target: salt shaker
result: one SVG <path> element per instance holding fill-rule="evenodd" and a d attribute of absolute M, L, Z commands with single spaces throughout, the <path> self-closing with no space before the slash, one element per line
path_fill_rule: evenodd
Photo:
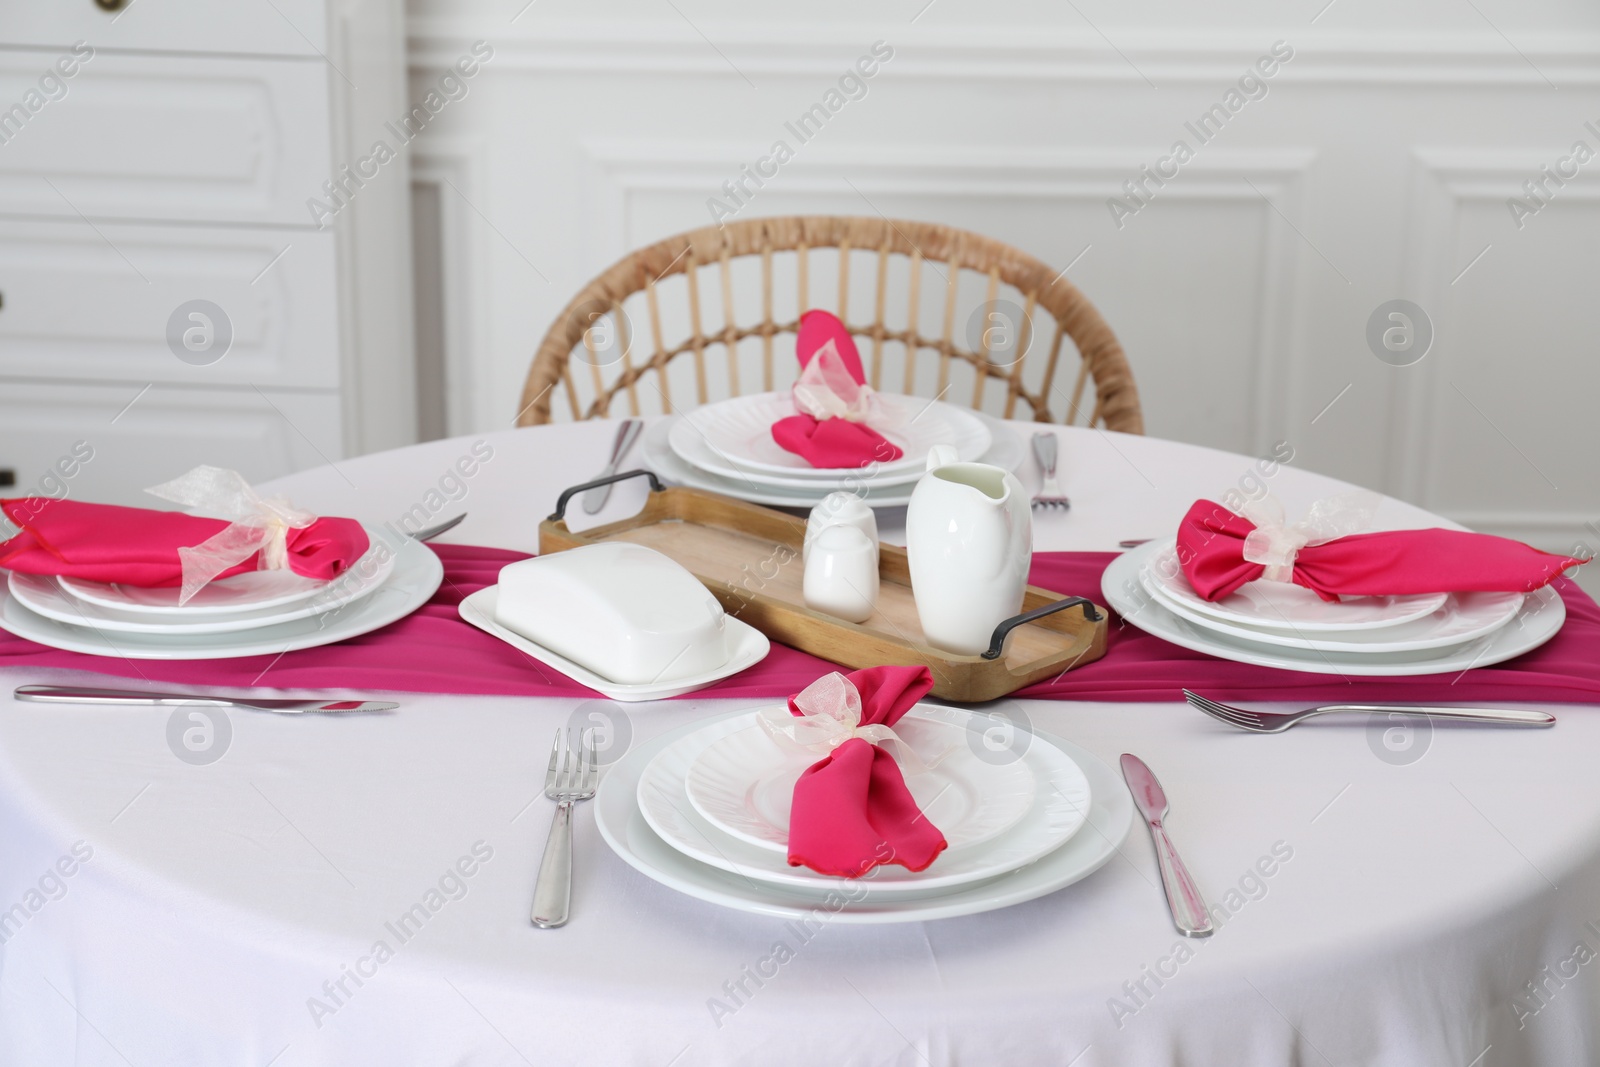
<path fill-rule="evenodd" d="M 837 491 L 827 495 L 809 514 L 804 542 L 804 553 L 808 555 L 812 543 L 823 530 L 832 525 L 849 525 L 862 531 L 872 545 L 875 573 L 878 553 L 878 532 L 874 513 L 861 497 L 842 491 Z"/>
<path fill-rule="evenodd" d="M 805 560 L 803 579 L 803 598 L 808 607 L 853 622 L 862 622 L 872 614 L 879 591 L 877 544 L 855 525 L 835 524 L 823 528 L 812 540 Z"/>

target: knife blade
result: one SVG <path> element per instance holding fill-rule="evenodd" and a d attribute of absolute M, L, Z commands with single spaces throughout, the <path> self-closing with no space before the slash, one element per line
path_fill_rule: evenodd
<path fill-rule="evenodd" d="M 13 691 L 16 699 L 28 701 L 106 705 L 180 706 L 193 705 L 239 708 L 289 714 L 388 711 L 398 708 L 398 703 L 382 701 L 236 697 L 207 694 L 184 694 L 39 685 L 24 685 Z"/>
<path fill-rule="evenodd" d="M 637 438 L 643 427 L 643 421 L 636 418 L 625 419 L 620 426 L 616 435 L 610 460 L 606 466 L 595 478 L 605 478 L 617 473 L 622 460 Z M 593 515 L 599 512 L 608 499 L 612 488 L 611 483 L 587 491 L 582 498 L 582 505 L 585 513 Z"/>
<path fill-rule="evenodd" d="M 1120 766 L 1135 803 L 1150 831 L 1169 908 L 1178 931 L 1185 936 L 1198 938 L 1211 936 L 1214 931 L 1208 908 L 1192 876 L 1181 860 L 1162 823 L 1169 809 L 1168 800 L 1156 776 L 1142 760 L 1129 752 L 1120 756 Z"/>

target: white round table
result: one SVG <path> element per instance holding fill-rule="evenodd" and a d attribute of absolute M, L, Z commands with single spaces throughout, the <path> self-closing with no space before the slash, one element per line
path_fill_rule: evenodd
<path fill-rule="evenodd" d="M 1107 868 L 1059 893 L 999 912 L 929 923 L 804 929 L 694 901 L 646 879 L 609 853 L 583 805 L 577 814 L 574 916 L 563 930 L 534 930 L 526 916 L 552 806 L 539 795 L 550 736 L 582 701 L 400 694 L 393 715 L 288 717 L 234 711 L 225 756 L 205 766 L 180 761 L 167 743 L 168 710 L 7 703 L 0 728 L 0 1062 L 17 1065 L 692 1064 L 854 1064 L 1261 1065 L 1571 1065 L 1599 1060 L 1600 784 L 1589 753 L 1600 746 L 1600 715 L 1562 705 L 1553 731 L 1436 728 L 1419 759 L 1381 759 L 1363 723 L 1329 722 L 1270 737 L 1234 732 L 1179 704 L 1024 703 L 1033 721 L 1112 762 L 1130 750 L 1152 765 L 1173 800 L 1169 827 L 1204 892 L 1230 915 L 1210 942 L 1185 942 L 1172 930 L 1148 837 L 1139 825 Z M 589 422 L 442 441 L 338 463 L 275 483 L 307 508 L 384 523 L 417 508 L 431 516 L 470 515 L 446 540 L 530 550 L 559 489 L 590 477 L 607 455 L 615 424 Z M 1194 498 L 1252 484 L 1253 460 L 1172 442 L 1058 428 L 1071 512 L 1038 515 L 1040 549 L 1112 549 L 1118 540 L 1168 533 Z M 634 742 L 738 704 L 691 698 L 626 708 Z M 1291 512 L 1347 486 L 1286 466 L 1266 480 Z M 79 673 L 9 670 L 0 683 L 97 680 Z M 643 484 L 620 485 L 601 522 L 639 505 Z M 782 940 L 793 955 L 767 977 L 750 978 Z M 1382 519 L 1416 525 L 1430 517 L 1392 501 Z"/>

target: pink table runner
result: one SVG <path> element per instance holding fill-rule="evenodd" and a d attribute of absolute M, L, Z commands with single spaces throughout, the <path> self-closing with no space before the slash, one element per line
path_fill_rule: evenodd
<path fill-rule="evenodd" d="M 500 567 L 525 555 L 498 549 L 440 544 L 432 547 L 444 562 L 445 582 L 431 601 L 412 615 L 373 633 L 329 646 L 273 656 L 201 661 L 130 660 L 53 650 L 0 631 L 0 666 L 68 668 L 199 688 L 269 687 L 546 696 L 597 695 L 459 619 L 456 606 L 465 596 L 494 582 Z M 1015 696 L 1063 700 L 1174 701 L 1183 686 L 1223 700 L 1480 702 L 1485 701 L 1600 703 L 1600 607 L 1569 580 L 1558 578 L 1554 585 L 1566 603 L 1568 618 L 1562 631 L 1545 646 L 1505 664 L 1455 674 L 1360 680 L 1235 664 L 1174 646 L 1113 618 L 1106 658 L 1018 692 Z M 776 643 L 765 661 L 694 696 L 729 698 L 785 698 L 837 665 Z M 1036 553 L 1030 579 L 1041 587 L 1100 599 L 1100 576 L 1116 553 Z"/>

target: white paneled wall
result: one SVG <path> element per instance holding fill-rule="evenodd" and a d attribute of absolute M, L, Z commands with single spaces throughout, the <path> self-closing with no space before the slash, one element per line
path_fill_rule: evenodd
<path fill-rule="evenodd" d="M 795 8 L 717 0 L 491 0 L 410 0 L 412 95 L 419 96 L 479 38 L 495 49 L 467 96 L 446 108 L 413 147 L 417 180 L 440 182 L 449 420 L 455 433 L 509 424 L 531 353 L 571 293 L 628 249 L 713 221 L 708 201 L 781 138 L 795 154 L 737 216 L 810 212 L 929 219 L 984 232 L 1065 268 L 1117 330 L 1139 378 L 1149 433 L 1253 453 L 1288 440 L 1299 464 L 1394 493 L 1477 526 L 1564 548 L 1583 538 L 1600 549 L 1600 468 L 1590 458 L 1600 330 L 1600 158 L 1546 191 L 1537 212 L 1515 220 L 1506 203 L 1583 141 L 1600 156 L 1600 11 L 1579 2 L 1310 2 L 1212 4 L 927 0 L 862 5 L 826 0 Z M 1368 316 L 1396 297 L 1419 303 L 1436 330 L 1431 351 L 1410 367 L 1381 363 L 1366 343 Z M 878 40 L 895 51 L 866 86 L 803 145 L 785 125 L 812 105 Z M 1194 155 L 1120 221 L 1107 204 L 1182 138 Z M 1228 98 L 1274 43 L 1293 57 Z M 1202 142 L 1191 126 L 1214 105 L 1235 103 L 1226 123 Z M 832 280 L 816 275 L 812 300 L 831 305 Z"/>

